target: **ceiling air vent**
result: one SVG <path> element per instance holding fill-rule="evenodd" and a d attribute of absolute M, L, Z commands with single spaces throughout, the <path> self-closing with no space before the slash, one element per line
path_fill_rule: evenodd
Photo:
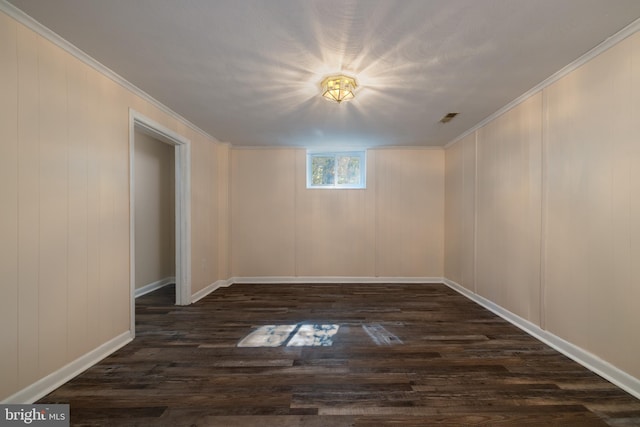
<path fill-rule="evenodd" d="M 442 123 L 447 123 L 450 121 L 460 113 L 456 113 L 452 112 L 445 115 L 440 121 Z"/>

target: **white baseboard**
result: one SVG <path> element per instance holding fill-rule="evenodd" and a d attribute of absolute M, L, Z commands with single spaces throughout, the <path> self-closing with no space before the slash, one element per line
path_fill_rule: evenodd
<path fill-rule="evenodd" d="M 191 304 L 196 302 L 218 289 L 224 287 L 228 287 L 234 284 L 289 284 L 326 283 L 330 284 L 341 283 L 386 283 L 393 284 L 416 283 L 443 283 L 443 278 L 439 277 L 419 277 L 415 278 L 409 277 L 364 277 L 320 276 L 259 276 L 257 277 L 233 277 L 227 280 L 219 280 L 192 295 L 191 300 Z"/>
<path fill-rule="evenodd" d="M 586 350 L 559 337 L 547 331 L 485 298 L 467 289 L 455 282 L 445 278 L 443 282 L 449 287 L 501 317 L 535 338 L 541 341 L 624 390 L 640 400 L 640 379 L 636 378 Z"/>
<path fill-rule="evenodd" d="M 323 283 L 331 284 L 344 283 L 386 283 L 390 284 L 431 283 L 443 283 L 443 277 L 365 277 L 343 276 L 260 276 L 258 277 L 233 277 L 228 280 L 232 283 L 245 284 L 275 284 L 279 283 L 286 284 L 301 284 L 312 283 L 316 284 Z"/>
<path fill-rule="evenodd" d="M 87 353 L 63 367 L 12 395 L 7 398 L 0 403 L 5 404 L 31 404 L 70 380 L 132 341 L 131 333 L 127 331 L 101 345 L 93 350 Z"/>
<path fill-rule="evenodd" d="M 161 288 L 168 285 L 176 283 L 176 277 L 166 277 L 166 278 L 156 281 L 139 288 L 135 289 L 135 298 L 142 296 Z"/>
<path fill-rule="evenodd" d="M 222 287 L 227 287 L 234 283 L 230 280 L 219 280 L 196 292 L 191 297 L 191 303 L 194 303 L 198 301 L 216 290 Z"/>

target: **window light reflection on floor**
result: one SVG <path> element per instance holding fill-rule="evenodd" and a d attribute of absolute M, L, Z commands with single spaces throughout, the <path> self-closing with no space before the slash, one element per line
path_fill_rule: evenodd
<path fill-rule="evenodd" d="M 332 324 L 302 324 L 300 325 L 264 325 L 249 334 L 238 343 L 237 347 L 273 347 L 286 346 L 290 347 L 309 346 L 331 346 L 333 343 L 333 338 L 338 331 L 340 325 Z"/>

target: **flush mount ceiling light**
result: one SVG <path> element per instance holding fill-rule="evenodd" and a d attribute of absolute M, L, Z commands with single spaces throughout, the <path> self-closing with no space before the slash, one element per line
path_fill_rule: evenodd
<path fill-rule="evenodd" d="M 321 84 L 322 90 L 322 96 L 327 99 L 339 103 L 343 101 L 349 100 L 354 98 L 354 92 L 357 86 L 355 78 L 343 75 L 334 75 L 336 76 L 331 76 L 324 79 Z"/>

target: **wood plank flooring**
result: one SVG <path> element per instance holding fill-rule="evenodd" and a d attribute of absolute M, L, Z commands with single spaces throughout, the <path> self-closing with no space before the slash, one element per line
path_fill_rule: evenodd
<path fill-rule="evenodd" d="M 190 307 L 173 306 L 173 287 L 166 287 L 137 300 L 137 339 L 37 403 L 70 403 L 72 425 L 155 426 L 258 426 L 262 427 L 389 426 L 640 426 L 640 401 L 441 284 L 236 285 L 218 290 Z M 239 348 L 236 343 L 261 325 L 298 324 L 338 324 L 340 328 L 331 347 Z"/>

